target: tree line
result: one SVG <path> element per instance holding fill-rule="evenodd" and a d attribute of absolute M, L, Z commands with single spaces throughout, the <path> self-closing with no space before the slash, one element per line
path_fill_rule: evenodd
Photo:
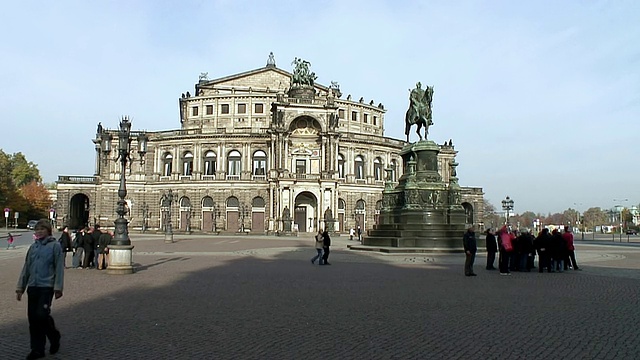
<path fill-rule="evenodd" d="M 592 207 L 581 213 L 577 209 L 569 208 L 560 213 L 549 213 L 546 215 L 530 211 L 526 211 L 521 214 L 514 214 L 510 216 L 510 224 L 515 225 L 520 224 L 520 227 L 532 228 L 535 220 L 538 219 L 543 227 L 546 225 L 569 225 L 584 230 L 594 230 L 597 226 L 606 225 L 618 225 L 613 223 L 609 211 L 598 207 Z M 504 224 L 504 216 L 501 209 L 499 213 L 492 204 L 485 200 L 484 211 L 484 220 L 485 227 L 497 227 Z M 633 216 L 628 209 L 623 209 L 621 214 L 623 227 L 637 228 L 633 223 Z M 618 214 L 615 218 L 619 220 Z"/>
<path fill-rule="evenodd" d="M 13 221 L 15 212 L 19 212 L 18 225 L 22 227 L 30 220 L 34 219 L 47 218 L 49 210 L 53 204 L 46 186 L 43 182 L 36 164 L 27 160 L 27 158 L 20 152 L 9 154 L 0 149 L 0 206 L 2 209 L 11 208 L 10 221 Z M 4 213 L 0 216 L 4 217 Z"/>

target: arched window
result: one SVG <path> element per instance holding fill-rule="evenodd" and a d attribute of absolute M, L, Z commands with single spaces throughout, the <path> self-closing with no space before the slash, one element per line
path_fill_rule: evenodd
<path fill-rule="evenodd" d="M 239 179 L 241 171 L 241 153 L 236 150 L 234 150 L 228 153 L 228 163 L 227 176 L 235 177 Z"/>
<path fill-rule="evenodd" d="M 265 206 L 265 202 L 263 198 L 258 196 L 259 197 L 254 197 L 252 201 L 252 208 L 264 208 Z"/>
<path fill-rule="evenodd" d="M 355 178 L 358 179 L 364 179 L 364 161 L 363 156 L 359 155 L 355 157 L 354 162 L 354 168 Z"/>
<path fill-rule="evenodd" d="M 263 151 L 259 150 L 253 153 L 253 175 L 261 176 L 265 176 L 266 174 L 266 153 Z"/>
<path fill-rule="evenodd" d="M 187 151 L 183 154 L 182 163 L 182 175 L 185 176 L 191 176 L 193 171 L 193 155 L 192 153 Z"/>
<path fill-rule="evenodd" d="M 202 200 L 202 207 L 205 208 L 211 208 L 214 206 L 214 202 L 212 198 L 208 196 L 205 196 Z"/>
<path fill-rule="evenodd" d="M 395 159 L 391 161 L 391 168 L 392 170 L 391 175 L 391 179 L 389 179 L 393 182 L 396 182 L 398 177 L 397 172 L 397 167 L 398 169 L 397 162 Z"/>
<path fill-rule="evenodd" d="M 210 176 L 215 175 L 216 171 L 216 158 L 217 160 L 216 153 L 213 151 L 206 151 L 204 156 L 203 167 L 203 175 L 207 176 L 208 175 Z"/>
<path fill-rule="evenodd" d="M 183 208 L 189 208 L 191 207 L 191 203 L 189 198 L 185 196 L 180 199 L 180 207 Z"/>
<path fill-rule="evenodd" d="M 344 168 L 345 164 L 344 157 L 342 154 L 338 154 L 338 178 L 343 179 L 345 178 L 345 170 Z"/>
<path fill-rule="evenodd" d="M 171 153 L 165 153 L 163 157 L 163 176 L 170 176 L 172 172 L 172 163 L 173 157 Z"/>
<path fill-rule="evenodd" d="M 233 197 L 229 197 L 226 202 L 226 207 L 229 208 L 238 208 L 239 206 L 239 201 L 236 197 L 232 196 Z"/>
<path fill-rule="evenodd" d="M 375 180 L 383 180 L 382 170 L 383 166 L 382 161 L 380 157 L 378 157 L 374 159 L 374 176 Z"/>

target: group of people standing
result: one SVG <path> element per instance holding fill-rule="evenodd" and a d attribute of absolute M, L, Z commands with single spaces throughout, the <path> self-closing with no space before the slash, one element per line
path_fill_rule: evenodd
<path fill-rule="evenodd" d="M 538 270 L 541 274 L 546 268 L 548 272 L 562 272 L 569 269 L 580 270 L 576 261 L 573 235 L 569 226 L 564 226 L 564 233 L 556 229 L 551 232 L 545 228 L 535 238 L 526 228 L 519 232 L 513 231 L 505 225 L 495 233 L 489 228 L 486 232 L 487 270 L 495 270 L 494 264 L 498 253 L 498 267 L 501 275 L 511 275 L 511 271 L 528 272 L 535 268 L 535 257 L 538 256 Z M 473 270 L 473 266 L 477 249 L 477 242 L 474 227 L 469 227 L 463 237 L 463 246 L 466 258 L 464 270 L 465 276 L 476 276 Z"/>
<path fill-rule="evenodd" d="M 319 265 L 331 265 L 328 261 L 328 259 L 330 252 L 331 241 L 329 233 L 327 231 L 319 230 L 314 239 L 315 241 L 315 248 L 317 252 L 316 256 L 311 259 L 311 263 L 315 265 L 315 261 L 318 260 Z"/>
<path fill-rule="evenodd" d="M 573 235 L 569 226 L 564 226 L 564 233 L 555 229 L 550 234 L 549 229 L 545 228 L 535 237 L 527 230 L 515 232 L 504 226 L 494 234 L 489 228 L 486 232 L 487 270 L 494 270 L 495 254 L 499 253 L 499 270 L 501 275 L 510 275 L 511 271 L 523 271 L 528 272 L 535 268 L 535 257 L 538 256 L 538 270 L 541 274 L 545 268 L 549 272 L 561 272 L 569 269 L 580 270 L 576 261 Z"/>
<path fill-rule="evenodd" d="M 60 243 L 65 254 L 65 267 L 67 267 L 67 257 L 71 257 L 71 267 L 82 269 L 96 268 L 99 270 L 105 269 L 108 263 L 109 246 L 113 237 L 113 233 L 109 231 L 104 231 L 100 230 L 100 225 L 96 224 L 93 228 L 86 227 L 79 230 L 74 234 L 70 234 L 68 227 L 64 228 L 60 239 Z"/>

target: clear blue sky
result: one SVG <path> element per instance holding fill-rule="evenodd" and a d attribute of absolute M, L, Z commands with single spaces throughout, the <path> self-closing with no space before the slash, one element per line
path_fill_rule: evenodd
<path fill-rule="evenodd" d="M 105 127 L 116 128 L 120 115 L 132 116 L 134 129 L 158 130 L 179 128 L 177 100 L 182 92 L 191 91 L 201 71 L 214 78 L 263 67 L 270 51 L 274 52 L 278 67 L 290 71 L 294 56 L 310 61 L 321 85 L 338 81 L 344 94 L 384 103 L 387 110 L 385 135 L 403 139 L 403 116 L 408 104 L 408 91 L 417 81 L 434 86 L 434 123 L 429 137 L 439 143 L 452 138 L 458 154 L 460 184 L 484 187 L 487 199 L 497 207 L 507 194 L 515 200 L 515 211 L 560 212 L 567 208 L 610 207 L 619 199 L 629 199 L 621 204 L 629 206 L 640 202 L 637 189 L 640 167 L 636 162 L 640 115 L 640 1 L 220 1 L 17 1 L 5 3 L 0 18 L 3 39 L 0 43 L 0 88 L 1 148 L 6 152 L 22 152 L 38 165 L 46 182 L 56 181 L 58 175 L 93 175 L 95 150 L 91 142 L 99 120 Z"/>

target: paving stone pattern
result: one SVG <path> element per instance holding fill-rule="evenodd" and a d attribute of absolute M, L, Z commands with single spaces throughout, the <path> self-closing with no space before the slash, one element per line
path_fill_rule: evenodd
<path fill-rule="evenodd" d="M 347 239 L 336 238 L 328 267 L 310 264 L 314 252 L 312 240 L 304 238 L 196 237 L 165 245 L 160 236 L 147 235 L 144 241 L 135 241 L 134 258 L 137 271 L 134 275 L 114 276 L 95 270 L 66 269 L 65 295 L 53 304 L 53 315 L 63 336 L 60 353 L 47 359 L 535 359 L 556 358 L 585 359 L 640 359 L 638 288 L 640 284 L 640 247 L 578 246 L 578 258 L 584 270 L 561 273 L 516 273 L 507 277 L 483 268 L 484 257 L 479 255 L 476 264 L 477 277 L 463 277 L 464 255 L 420 254 L 386 255 L 346 250 Z M 25 247 L 0 252 L 0 318 L 0 359 L 22 359 L 29 351 L 26 299 L 17 303 L 13 293 L 24 256 Z"/>

